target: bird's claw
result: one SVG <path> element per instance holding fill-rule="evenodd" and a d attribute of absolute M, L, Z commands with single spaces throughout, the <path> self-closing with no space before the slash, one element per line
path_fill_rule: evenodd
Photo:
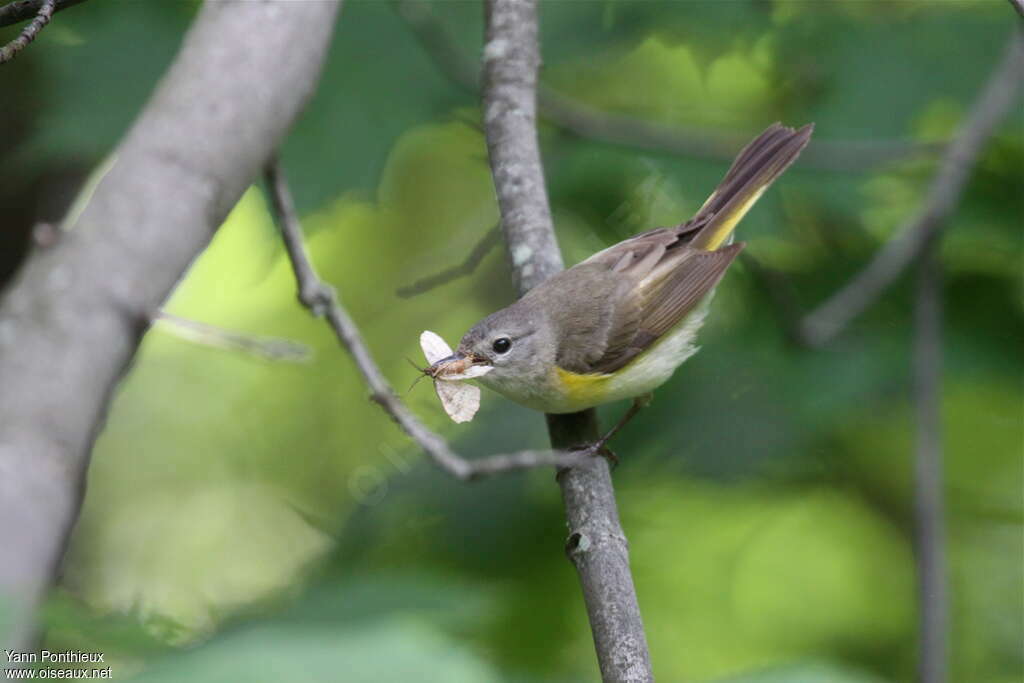
<path fill-rule="evenodd" d="M 615 453 L 606 445 L 607 441 L 604 439 L 599 439 L 593 442 L 574 446 L 570 450 L 583 452 L 591 456 L 600 456 L 605 458 L 608 462 L 610 467 L 613 469 L 619 465 L 619 459 Z"/>

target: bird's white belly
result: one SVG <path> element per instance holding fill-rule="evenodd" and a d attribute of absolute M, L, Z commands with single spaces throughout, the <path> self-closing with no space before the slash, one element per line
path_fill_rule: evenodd
<path fill-rule="evenodd" d="M 643 353 L 612 376 L 608 382 L 607 393 L 603 402 L 609 402 L 638 396 L 651 392 L 669 379 L 677 367 L 698 351 L 699 347 L 695 344 L 698 331 L 704 323 L 713 291 L 682 321 L 665 335 L 650 349 Z"/>

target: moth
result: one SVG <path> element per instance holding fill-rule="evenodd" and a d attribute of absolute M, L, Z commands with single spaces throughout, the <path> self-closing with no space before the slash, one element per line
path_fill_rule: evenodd
<path fill-rule="evenodd" d="M 454 422 L 461 423 L 472 420 L 479 408 L 481 391 L 479 387 L 462 381 L 481 376 L 492 370 L 490 366 L 472 365 L 470 359 L 451 359 L 453 351 L 439 335 L 430 331 L 424 331 L 420 336 L 420 346 L 429 365 L 422 373 L 432 378 L 435 391 L 445 411 Z"/>

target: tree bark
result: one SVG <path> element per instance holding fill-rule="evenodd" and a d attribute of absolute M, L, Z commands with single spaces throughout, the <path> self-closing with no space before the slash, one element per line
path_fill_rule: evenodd
<path fill-rule="evenodd" d="M 536 128 L 536 94 L 539 54 L 536 0 L 488 0 L 486 8 L 486 40 L 484 50 L 483 89 L 484 124 L 490 162 L 502 218 L 502 227 L 518 291 L 522 294 L 564 268 L 553 227 L 544 180 Z M 638 683 L 653 680 L 648 649 L 628 560 L 628 545 L 620 524 L 608 463 L 597 456 L 585 463 L 558 472 L 570 533 L 566 549 L 580 577 L 603 681 Z M 595 411 L 590 410 L 573 415 L 547 415 L 552 447 L 564 448 L 597 440 L 598 430 Z"/>
<path fill-rule="evenodd" d="M 0 303 L 0 553 L 0 598 L 12 602 L 18 627 L 6 646 L 24 650 L 31 641 L 30 615 L 48 590 L 80 508 L 89 455 L 116 384 L 127 369 L 152 316 L 277 147 L 316 85 L 341 2 L 220 1 L 203 6 L 174 62 L 130 131 L 114 152 L 113 161 L 81 213 L 53 248 L 34 254 Z"/>

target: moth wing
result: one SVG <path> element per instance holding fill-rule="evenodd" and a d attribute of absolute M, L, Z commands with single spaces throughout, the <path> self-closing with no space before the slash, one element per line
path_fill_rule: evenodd
<path fill-rule="evenodd" d="M 454 422 L 461 423 L 471 421 L 479 408 L 481 392 L 475 385 L 439 380 L 434 383 L 435 390 L 445 411 Z"/>
<path fill-rule="evenodd" d="M 420 336 L 420 345 L 426 359 L 429 364 L 435 363 L 439 360 L 451 356 L 453 352 L 446 342 L 438 334 L 428 330 L 422 332 Z"/>

